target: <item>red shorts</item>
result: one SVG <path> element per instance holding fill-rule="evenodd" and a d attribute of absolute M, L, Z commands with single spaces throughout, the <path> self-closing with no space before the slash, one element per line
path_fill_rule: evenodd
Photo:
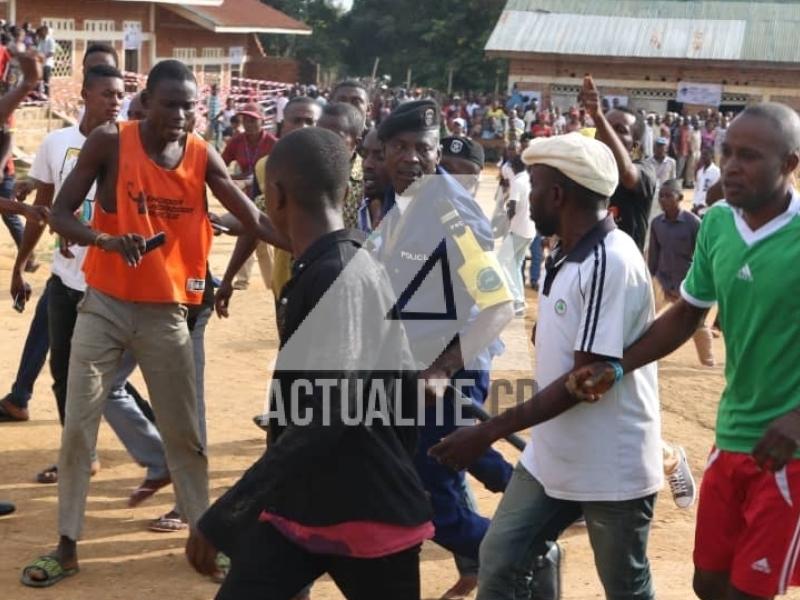
<path fill-rule="evenodd" d="M 729 572 L 731 584 L 739 591 L 759 597 L 770 597 L 785 593 L 789 585 L 800 585 L 797 569 L 798 557 L 800 553 L 800 459 L 793 460 L 781 472 L 761 471 L 751 455 L 713 449 L 701 484 L 695 540 L 694 560 L 695 568 L 706 571 Z"/>

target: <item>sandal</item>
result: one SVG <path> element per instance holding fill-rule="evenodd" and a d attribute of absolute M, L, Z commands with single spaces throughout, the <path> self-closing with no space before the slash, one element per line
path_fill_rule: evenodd
<path fill-rule="evenodd" d="M 37 483 L 44 484 L 56 484 L 58 481 L 58 465 L 53 465 L 43 470 L 36 475 L 36 479 Z"/>
<path fill-rule="evenodd" d="M 14 513 L 16 509 L 15 505 L 13 503 L 5 501 L 0 501 L 0 516 L 5 516 Z"/>
<path fill-rule="evenodd" d="M 27 408 L 21 408 L 15 405 L 10 400 L 8 395 L 0 400 L 0 422 L 23 422 L 29 420 L 29 414 Z"/>
<path fill-rule="evenodd" d="M 58 465 L 53 465 L 38 473 L 36 476 L 37 483 L 44 484 L 54 484 L 58 483 Z M 91 476 L 95 476 L 100 469 L 100 465 L 99 461 L 93 461 L 91 465 Z"/>
<path fill-rule="evenodd" d="M 183 521 L 180 515 L 173 511 L 172 511 L 154 520 L 147 526 L 150 531 L 165 533 L 171 533 L 181 531 L 187 528 L 187 523 Z"/>
<path fill-rule="evenodd" d="M 154 495 L 157 491 L 171 483 L 171 479 L 168 475 L 165 479 L 145 480 L 130 494 L 128 502 L 128 506 L 132 508 L 137 506 Z"/>
<path fill-rule="evenodd" d="M 23 584 L 30 587 L 40 588 L 49 587 L 68 577 L 75 575 L 79 571 L 78 567 L 65 569 L 56 557 L 49 556 L 40 557 L 24 568 L 20 579 Z M 40 580 L 30 578 L 31 572 L 36 569 L 44 573 L 47 578 Z"/>

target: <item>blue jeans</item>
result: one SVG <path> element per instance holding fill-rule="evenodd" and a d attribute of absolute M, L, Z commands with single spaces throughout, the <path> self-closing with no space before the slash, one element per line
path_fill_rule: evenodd
<path fill-rule="evenodd" d="M 11 235 L 17 248 L 20 246 L 24 230 L 24 225 L 19 215 L 8 215 L 4 214 L 2 217 L 3 222 Z M 13 191 L 16 178 L 12 175 L 5 175 L 0 184 L 0 197 L 9 199 L 13 199 Z"/>
<path fill-rule="evenodd" d="M 542 238 L 538 233 L 530 244 L 530 249 L 531 259 L 529 271 L 530 283 L 531 287 L 537 285 L 540 279 L 543 255 L 542 246 Z"/>
<path fill-rule="evenodd" d="M 32 396 L 34 385 L 45 363 L 49 349 L 48 318 L 48 303 L 50 284 L 49 281 L 36 305 L 35 312 L 29 328 L 27 336 L 14 382 L 7 398 L 11 403 L 20 408 L 26 409 Z"/>
<path fill-rule="evenodd" d="M 656 494 L 634 500 L 578 502 L 560 500 L 549 497 L 540 482 L 519 463 L 516 468 L 480 548 L 479 590 L 476 600 L 517 600 L 528 596 L 517 584 L 530 566 L 537 549 L 545 541 L 553 541 L 582 514 L 586 517 L 588 535 L 594 554 L 597 571 L 609 600 L 653 600 L 654 594 L 649 564 L 646 554 L 648 538 Z"/>

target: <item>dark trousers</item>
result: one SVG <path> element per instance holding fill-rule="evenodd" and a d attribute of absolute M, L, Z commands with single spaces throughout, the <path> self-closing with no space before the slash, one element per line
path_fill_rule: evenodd
<path fill-rule="evenodd" d="M 67 379 L 71 347 L 71 341 L 77 317 L 77 305 L 83 297 L 83 293 L 65 286 L 58 276 L 52 276 L 48 283 L 50 294 L 48 305 L 48 325 L 51 349 L 50 354 L 50 367 L 53 380 L 53 389 L 62 426 L 64 422 L 67 391 Z"/>
<path fill-rule="evenodd" d="M 433 522 L 436 530 L 434 541 L 450 551 L 468 558 L 477 559 L 479 546 L 488 527 L 489 520 L 473 511 L 464 503 L 464 472 L 456 472 L 428 456 L 428 450 L 444 437 L 457 429 L 455 421 L 455 410 L 450 390 L 445 394 L 441 425 L 436 424 L 436 407 L 430 407 L 426 409 L 424 426 L 420 428 L 420 436 L 414 461 L 415 466 L 430 497 L 434 515 Z M 469 468 L 469 472 L 492 491 L 503 491 L 511 477 L 512 467 L 498 452 L 490 448 Z M 486 396 L 488 385 L 488 372 L 460 371 L 452 379 L 475 380 L 477 384 L 471 389 L 464 388 L 462 391 L 482 403 Z"/>
<path fill-rule="evenodd" d="M 529 282 L 531 287 L 537 286 L 540 278 L 543 257 L 542 238 L 538 233 L 532 241 L 530 245 L 530 249 L 531 259 L 529 271 Z"/>
<path fill-rule="evenodd" d="M 45 65 L 43 68 L 43 75 L 42 79 L 43 87 L 44 94 L 50 96 L 50 81 L 52 74 L 52 67 Z"/>
<path fill-rule="evenodd" d="M 217 595 L 215 600 L 289 600 L 323 574 L 328 573 L 347 600 L 420 600 L 419 546 L 386 557 L 366 559 L 330 555 L 312 554 L 288 540 L 268 523 L 254 523 L 248 530 L 231 557 L 231 569 Z"/>
<path fill-rule="evenodd" d="M 50 283 L 49 281 L 36 305 L 35 313 L 30 325 L 18 368 L 11 392 L 7 397 L 10 402 L 21 408 L 27 408 L 29 402 L 33 392 L 33 387 L 43 367 L 47 357 L 49 346 L 48 323 L 48 312 Z"/>
<path fill-rule="evenodd" d="M 20 246 L 24 230 L 24 225 L 19 215 L 8 215 L 4 214 L 2 217 L 3 222 L 11 235 L 17 248 Z M 13 199 L 13 191 L 16 178 L 12 175 L 5 175 L 0 186 L 0 197 L 9 199 Z"/>

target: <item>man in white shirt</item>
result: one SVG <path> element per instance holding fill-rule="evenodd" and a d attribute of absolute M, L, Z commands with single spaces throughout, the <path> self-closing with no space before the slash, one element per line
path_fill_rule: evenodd
<path fill-rule="evenodd" d="M 560 242 L 548 264 L 546 279 L 541 293 L 536 338 L 537 356 L 536 379 L 544 388 L 531 399 L 482 424 L 456 431 L 430 450 L 430 454 L 453 469 L 469 463 L 488 445 L 510 433 L 533 426 L 530 439 L 481 546 L 478 600 L 515 599 L 514 576 L 530 561 L 530 549 L 543 541 L 553 541 L 583 513 L 585 517 L 597 569 L 608 599 L 653 600 L 654 592 L 646 550 L 656 493 L 662 484 L 657 372 L 655 365 L 623 376 L 618 362 L 625 348 L 645 332 L 654 318 L 653 294 L 644 260 L 633 240 L 617 228 L 605 208 L 618 183 L 618 170 L 612 153 L 603 143 L 575 134 L 534 140 L 522 156 L 530 166 L 532 217 L 542 235 L 558 235 Z M 582 404 L 565 389 L 568 371 L 594 358 L 614 364 L 620 382 L 596 404 Z"/>
<path fill-rule="evenodd" d="M 284 119 L 284 110 L 289 101 L 288 96 L 288 90 L 281 90 L 276 101 L 276 116 L 277 132 L 280 136 L 280 132 Z"/>
<path fill-rule="evenodd" d="M 675 159 L 666 155 L 669 141 L 666 137 L 660 137 L 655 140 L 653 156 L 646 161 L 652 165 L 656 174 L 658 189 L 666 182 L 676 178 L 677 165 Z"/>
<path fill-rule="evenodd" d="M 704 148 L 700 156 L 699 167 L 696 174 L 692 211 L 700 217 L 707 210 L 706 197 L 709 189 L 718 182 L 721 176 L 721 172 L 719 168 L 713 161 L 713 148 Z"/>
<path fill-rule="evenodd" d="M 505 272 L 507 282 L 514 300 L 515 316 L 524 316 L 525 310 L 524 280 L 522 274 L 522 268 L 526 252 L 536 233 L 536 228 L 530 217 L 529 204 L 529 197 L 531 189 L 530 178 L 520 156 L 514 156 L 508 164 L 513 172 L 513 176 L 509 182 L 509 198 L 507 206 L 507 212 L 509 220 L 509 230 L 504 239 L 498 252 L 498 259 Z"/>
<path fill-rule="evenodd" d="M 649 114 L 646 118 L 646 125 L 642 139 L 642 150 L 643 158 L 648 159 L 652 157 L 654 153 L 654 143 L 655 137 L 653 132 L 654 122 L 654 114 Z"/>
<path fill-rule="evenodd" d="M 43 74 L 42 80 L 44 87 L 44 93 L 49 96 L 50 91 L 49 87 L 49 83 L 55 63 L 55 54 L 57 45 L 48 26 L 44 25 L 39 29 L 42 36 L 37 49 L 44 57 Z"/>

